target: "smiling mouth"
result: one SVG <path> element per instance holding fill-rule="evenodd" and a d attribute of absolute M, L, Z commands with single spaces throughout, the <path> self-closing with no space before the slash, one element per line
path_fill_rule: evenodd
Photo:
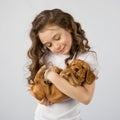
<path fill-rule="evenodd" d="M 65 45 L 59 52 L 59 53 L 63 53 L 65 49 Z"/>

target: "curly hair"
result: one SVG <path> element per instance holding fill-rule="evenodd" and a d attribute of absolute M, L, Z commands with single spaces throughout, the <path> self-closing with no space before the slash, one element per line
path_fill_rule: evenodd
<path fill-rule="evenodd" d="M 30 33 L 30 38 L 32 43 L 30 48 L 29 49 L 27 53 L 28 57 L 31 59 L 31 63 L 28 68 L 30 72 L 30 76 L 27 78 L 28 82 L 28 84 L 32 84 L 34 82 L 33 80 L 35 76 L 35 75 L 38 70 L 44 63 L 44 56 L 50 51 L 46 48 L 45 48 L 41 42 L 39 37 L 38 36 L 38 32 L 42 30 L 46 25 L 52 25 L 50 24 L 56 25 L 64 29 L 69 29 L 71 30 L 72 42 L 73 43 L 71 48 L 70 51 L 69 57 L 66 59 L 65 60 L 65 64 L 67 65 L 69 60 L 73 58 L 74 54 L 76 58 L 78 52 L 82 53 L 86 52 L 90 50 L 90 46 L 88 45 L 88 41 L 85 35 L 85 32 L 81 27 L 80 23 L 76 22 L 72 16 L 70 14 L 63 11 L 59 9 L 53 9 L 51 10 L 45 10 L 38 14 L 35 18 L 32 23 L 32 27 Z M 76 55 L 75 54 L 76 52 Z"/>

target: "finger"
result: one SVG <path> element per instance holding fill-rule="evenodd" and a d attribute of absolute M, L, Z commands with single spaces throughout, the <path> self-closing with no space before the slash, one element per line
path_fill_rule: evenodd
<path fill-rule="evenodd" d="M 47 100 L 49 99 L 43 98 L 42 100 L 38 101 L 39 103 L 45 105 L 46 106 L 54 104 L 53 103 L 49 101 Z"/>
<path fill-rule="evenodd" d="M 31 90 L 29 91 L 32 96 L 34 96 L 33 92 Z"/>
<path fill-rule="evenodd" d="M 45 98 L 44 105 L 48 106 L 50 104 L 48 100 L 46 99 Z"/>
<path fill-rule="evenodd" d="M 29 85 L 28 88 L 29 92 L 33 86 L 34 85 Z"/>
<path fill-rule="evenodd" d="M 51 105 L 55 103 L 49 102 L 49 105 Z"/>
<path fill-rule="evenodd" d="M 50 105 L 49 104 L 49 102 L 47 101 L 43 104 L 46 106 Z"/>
<path fill-rule="evenodd" d="M 37 101 L 41 104 L 44 104 L 45 102 L 45 98 L 41 99 L 43 100 Z"/>
<path fill-rule="evenodd" d="M 53 103 L 47 100 L 46 99 L 46 103 L 44 104 L 48 105 L 52 105 Z"/>
<path fill-rule="evenodd" d="M 48 100 L 45 98 L 41 99 L 43 100 L 37 101 L 41 104 L 42 104 L 46 105 Z"/>

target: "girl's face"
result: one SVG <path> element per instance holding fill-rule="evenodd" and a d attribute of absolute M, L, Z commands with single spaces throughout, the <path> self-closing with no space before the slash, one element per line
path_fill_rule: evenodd
<path fill-rule="evenodd" d="M 56 25 L 50 25 L 46 26 L 43 30 L 38 33 L 40 39 L 43 45 L 44 44 L 51 52 L 59 54 L 68 54 L 71 48 L 72 44 L 72 37 L 70 31 L 71 30 L 66 30 Z"/>

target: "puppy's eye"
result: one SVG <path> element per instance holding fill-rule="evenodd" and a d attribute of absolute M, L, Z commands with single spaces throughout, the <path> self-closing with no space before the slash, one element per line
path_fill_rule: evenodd
<path fill-rule="evenodd" d="M 82 68 L 83 69 L 85 69 L 83 65 Z"/>
<path fill-rule="evenodd" d="M 72 66 L 75 66 L 75 63 L 73 63 Z"/>

